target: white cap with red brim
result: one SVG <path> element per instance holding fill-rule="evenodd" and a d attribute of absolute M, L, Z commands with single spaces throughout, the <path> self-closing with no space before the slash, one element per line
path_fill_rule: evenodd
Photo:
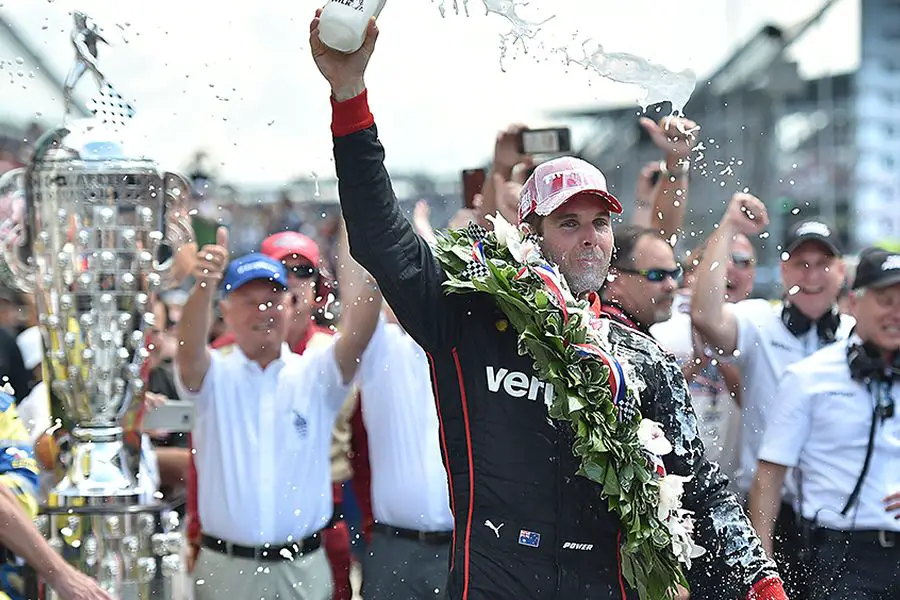
<path fill-rule="evenodd" d="M 541 216 L 547 216 L 572 198 L 579 195 L 594 195 L 601 199 L 605 207 L 612 213 L 622 213 L 621 203 L 608 191 L 606 179 L 600 170 L 583 160 L 573 157 L 560 157 L 538 165 L 526 182 L 520 194 L 518 216 L 520 224 L 531 213 Z"/>

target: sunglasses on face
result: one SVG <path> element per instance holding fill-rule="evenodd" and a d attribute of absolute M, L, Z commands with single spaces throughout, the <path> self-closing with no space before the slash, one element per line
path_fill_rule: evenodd
<path fill-rule="evenodd" d="M 733 254 L 731 258 L 732 261 L 735 266 L 740 269 L 747 269 L 755 264 L 754 258 L 745 254 Z"/>
<path fill-rule="evenodd" d="M 683 270 L 681 266 L 675 268 L 677 269 L 669 270 L 659 268 L 645 269 L 632 269 L 620 267 L 615 267 L 619 271 L 640 276 L 650 282 L 657 283 L 665 281 L 666 278 L 671 278 L 676 281 L 680 281 L 683 274 Z"/>
<path fill-rule="evenodd" d="M 318 274 L 318 270 L 314 267 L 310 265 L 285 265 L 289 276 L 292 275 L 300 279 L 308 279 L 313 278 Z"/>

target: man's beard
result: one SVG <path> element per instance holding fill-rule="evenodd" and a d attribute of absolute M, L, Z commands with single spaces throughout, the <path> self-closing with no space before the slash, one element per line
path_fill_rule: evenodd
<path fill-rule="evenodd" d="M 575 254 L 564 254 L 560 257 L 554 256 L 552 252 L 547 252 L 546 256 L 552 263 L 556 264 L 564 277 L 572 294 L 576 297 L 587 292 L 599 292 L 606 280 L 609 267 L 609 259 L 601 253 L 595 250 L 589 250 Z M 590 264 L 581 263 L 581 259 L 590 259 Z"/>

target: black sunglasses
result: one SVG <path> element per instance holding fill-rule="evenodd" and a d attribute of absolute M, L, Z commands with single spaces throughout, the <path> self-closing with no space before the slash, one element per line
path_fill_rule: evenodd
<path fill-rule="evenodd" d="M 318 270 L 314 267 L 310 265 L 295 265 L 293 266 L 286 266 L 288 275 L 292 275 L 300 279 L 308 279 L 313 278 L 318 275 Z"/>
<path fill-rule="evenodd" d="M 656 283 L 664 281 L 667 277 L 671 277 L 674 281 L 680 281 L 684 271 L 680 265 L 673 270 L 668 270 L 659 268 L 645 269 L 632 269 L 621 267 L 614 267 L 617 271 L 638 275 L 643 277 L 648 281 Z"/>
<path fill-rule="evenodd" d="M 747 269 L 755 264 L 754 258 L 745 254 L 732 254 L 731 259 L 735 266 L 741 269 Z"/>

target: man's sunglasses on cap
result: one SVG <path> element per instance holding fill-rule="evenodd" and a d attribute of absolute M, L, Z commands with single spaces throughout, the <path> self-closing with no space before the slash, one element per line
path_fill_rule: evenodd
<path fill-rule="evenodd" d="M 667 277 L 671 277 L 674 281 L 680 281 L 683 275 L 683 268 L 679 266 L 672 270 L 668 270 L 659 268 L 645 269 L 632 269 L 616 266 L 615 269 L 621 272 L 638 275 L 649 281 L 654 283 L 663 282 Z"/>

